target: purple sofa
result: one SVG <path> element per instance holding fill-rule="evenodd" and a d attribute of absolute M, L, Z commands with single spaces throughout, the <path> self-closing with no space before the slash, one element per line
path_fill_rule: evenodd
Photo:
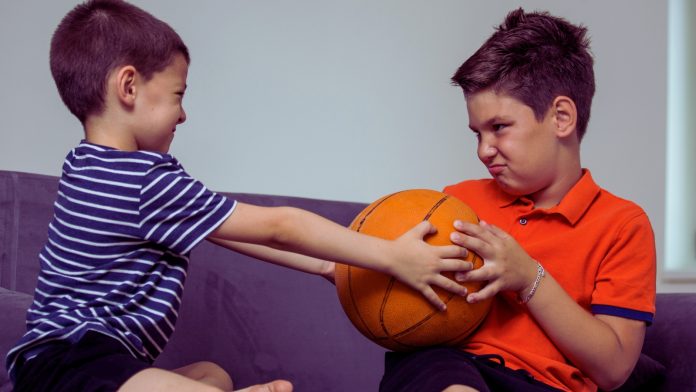
<path fill-rule="evenodd" d="M 209 360 L 221 365 L 232 375 L 237 388 L 277 378 L 289 379 L 294 383 L 296 391 L 376 391 L 383 369 L 383 349 L 369 341 L 355 330 L 341 309 L 333 286 L 323 279 L 258 261 L 205 242 L 194 250 L 179 321 L 174 336 L 156 365 L 166 368 L 177 367 L 194 361 Z M 24 314 L 30 302 L 38 270 L 38 253 L 45 240 L 58 182 L 57 177 L 17 172 L 0 171 L 0 353 L 6 353 L 24 331 Z M 640 390 L 667 391 L 696 391 L 696 294 L 662 294 L 658 295 L 656 321 L 648 330 L 643 356 L 626 389 L 645 381 Z M 365 204 L 252 194 L 226 194 L 231 198 L 263 206 L 290 205 L 310 210 L 346 226 Z M 12 390 L 3 365 L 0 369 L 0 392 Z"/>

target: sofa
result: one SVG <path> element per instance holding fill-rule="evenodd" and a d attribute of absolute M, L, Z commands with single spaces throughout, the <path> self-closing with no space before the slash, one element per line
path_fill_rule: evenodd
<path fill-rule="evenodd" d="M 218 363 L 231 374 L 238 388 L 277 378 L 292 380 L 296 391 L 376 391 L 384 367 L 383 360 L 385 350 L 360 335 L 342 311 L 334 286 L 324 279 L 262 262 L 204 242 L 193 251 L 177 331 L 155 365 L 165 368 L 172 368 L 196 361 L 207 360 Z M 0 353 L 6 353 L 23 333 L 25 312 L 31 301 L 38 270 L 38 253 L 45 240 L 58 182 L 58 177 L 0 170 Z M 649 327 L 640 362 L 623 390 L 678 391 L 696 391 L 696 294 L 659 293 L 655 322 Z M 226 193 L 228 197 L 249 203 L 266 206 L 290 205 L 310 210 L 346 226 L 366 204 L 258 194 Z M 12 390 L 3 365 L 0 369 L 0 392 Z"/>

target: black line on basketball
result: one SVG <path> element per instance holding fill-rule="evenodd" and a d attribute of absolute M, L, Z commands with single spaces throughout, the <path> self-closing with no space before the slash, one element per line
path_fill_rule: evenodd
<path fill-rule="evenodd" d="M 392 281 L 390 281 L 390 285 L 387 294 L 383 300 L 383 304 L 380 310 L 380 322 L 385 333 L 389 337 L 395 342 L 404 346 L 409 346 L 397 340 L 395 340 L 408 334 L 417 329 L 436 315 L 438 311 L 434 310 L 418 322 L 412 325 L 408 328 L 402 331 L 393 334 L 389 331 L 387 329 L 383 322 L 385 305 L 388 300 L 389 294 L 391 291 Z M 438 200 L 426 214 L 422 221 L 428 221 L 434 212 L 451 197 L 446 195 L 439 200 Z M 446 304 L 450 302 L 455 295 L 451 293 L 448 293 L 445 302 Z"/>
<path fill-rule="evenodd" d="M 375 334 L 375 332 L 371 331 L 357 306 L 356 301 L 353 290 L 352 282 L 352 266 L 348 265 L 347 267 L 348 273 L 348 290 L 351 300 L 351 304 L 353 307 L 365 330 L 374 338 L 378 338 Z M 388 199 L 401 192 L 397 192 L 384 197 L 372 207 L 362 218 L 355 229 L 356 232 L 360 232 L 365 221 L 375 210 L 379 206 Z M 389 287 L 387 290 L 393 285 L 393 277 L 390 281 Z M 379 337 L 381 340 L 389 336 L 384 337 Z"/>

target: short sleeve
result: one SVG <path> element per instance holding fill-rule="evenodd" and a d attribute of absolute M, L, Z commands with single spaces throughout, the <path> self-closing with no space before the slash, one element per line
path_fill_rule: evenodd
<path fill-rule="evenodd" d="M 654 235 L 648 217 L 643 211 L 639 210 L 623 224 L 617 233 L 613 244 L 601 264 L 592 298 L 592 311 L 596 314 L 605 314 L 644 321 L 649 324 L 652 322 L 655 310 L 656 276 L 656 257 Z"/>
<path fill-rule="evenodd" d="M 173 157 L 167 155 L 164 159 L 155 163 L 145 175 L 140 195 L 140 230 L 144 239 L 161 245 L 178 254 L 187 254 L 211 232 L 221 224 L 232 212 L 236 203 L 223 196 L 209 190 L 200 182 L 189 176 Z"/>

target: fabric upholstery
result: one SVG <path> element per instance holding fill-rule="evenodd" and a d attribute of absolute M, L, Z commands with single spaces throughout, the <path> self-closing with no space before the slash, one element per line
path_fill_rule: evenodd
<path fill-rule="evenodd" d="M 8 378 L 4 363 L 5 355 L 14 345 L 18 339 L 25 331 L 25 325 L 24 321 L 27 310 L 32 300 L 32 296 L 24 293 L 17 292 L 0 287 L 0 350 L 2 361 L 2 365 L 0 368 L 0 392 L 9 390 Z"/>
<path fill-rule="evenodd" d="M 179 320 L 173 338 L 156 364 L 168 369 L 196 361 L 210 360 L 218 363 L 230 372 L 238 388 L 278 377 L 292 380 L 297 391 L 375 391 L 384 369 L 384 350 L 359 334 L 342 311 L 333 285 L 320 278 L 268 264 L 218 247 L 206 242 L 194 250 Z M 10 391 L 4 364 L 4 355 L 24 331 L 25 312 L 31 301 L 38 271 L 38 253 L 45 240 L 57 186 L 58 177 L 16 172 L 0 171 L 0 352 L 3 358 L 3 365 L 0 369 L 0 392 Z M 684 294 L 659 293 L 657 297 L 657 309 L 654 323 L 648 329 L 642 357 L 631 380 L 653 374 L 660 364 L 665 367 L 664 383 L 649 389 L 656 391 L 689 391 L 696 385 L 696 331 L 696 293 Z M 344 225 L 348 224 L 366 204 L 268 195 L 226 194 L 232 198 L 259 205 L 274 206 L 288 205 L 308 209 Z"/>

